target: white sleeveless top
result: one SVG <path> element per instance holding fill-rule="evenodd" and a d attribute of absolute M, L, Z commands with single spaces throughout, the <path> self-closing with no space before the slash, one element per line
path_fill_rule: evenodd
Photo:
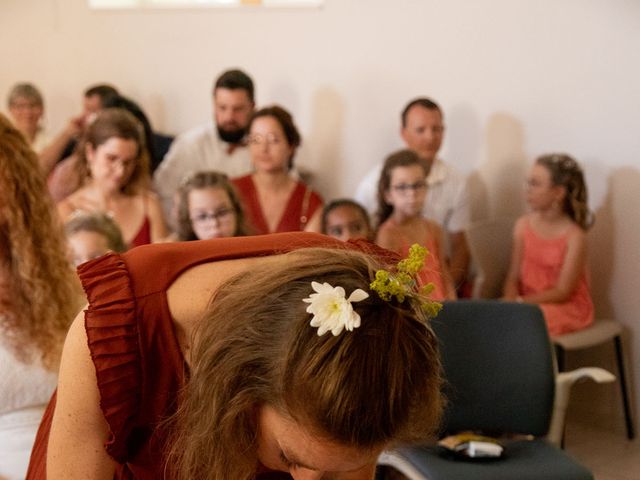
<path fill-rule="evenodd" d="M 21 480 L 25 477 L 31 450 L 39 424 L 47 404 L 57 384 L 57 375 L 45 369 L 37 363 L 29 365 L 18 361 L 5 345 L 0 342 L 0 478 L 4 477 L 10 480 Z"/>

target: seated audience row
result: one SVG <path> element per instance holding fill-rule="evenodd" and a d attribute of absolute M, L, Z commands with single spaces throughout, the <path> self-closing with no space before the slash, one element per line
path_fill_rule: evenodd
<path fill-rule="evenodd" d="M 320 208 L 322 201 L 318 194 L 289 174 L 293 166 L 293 155 L 301 140 L 289 113 L 276 106 L 261 110 L 260 115 L 254 116 L 254 87 L 251 78 L 240 70 L 230 70 L 222 74 L 216 81 L 213 91 L 215 121 L 178 137 L 155 174 L 155 187 L 163 200 L 167 222 L 175 226 L 177 205 L 171 207 L 178 186 L 182 179 L 197 170 L 220 170 L 232 176 L 253 171 L 253 173 L 234 180 L 244 204 L 248 218 L 254 233 L 260 233 L 304 229 L 315 231 L 320 230 Z M 464 225 L 468 219 L 465 190 L 462 176 L 435 157 L 442 141 L 444 129 L 441 109 L 428 99 L 419 99 L 410 103 L 402 114 L 402 136 L 409 147 L 417 151 L 431 180 L 427 195 L 435 198 L 425 202 L 425 215 L 443 223 L 446 233 L 441 251 L 449 261 L 455 285 L 463 285 L 467 276 L 469 259 L 464 234 Z M 76 176 L 80 171 L 77 157 L 68 168 L 58 167 L 50 179 L 50 184 L 57 198 L 65 197 L 82 179 Z M 105 86 L 84 98 L 91 98 L 94 111 L 108 105 L 119 93 L 111 87 Z M 356 196 L 367 196 L 367 187 L 373 179 L 374 192 L 378 172 L 374 171 L 365 178 Z M 254 121 L 257 129 L 268 129 L 264 142 L 260 143 L 264 133 L 250 133 Z M 372 203 L 365 198 L 363 202 L 371 212 L 376 204 L 374 195 Z M 276 137 L 286 138 L 286 145 L 279 146 L 273 142 Z M 274 167 L 263 160 L 275 158 L 279 163 Z M 285 167 L 281 161 L 290 156 Z M 148 134 L 146 144 L 151 145 Z"/>
<path fill-rule="evenodd" d="M 164 163 L 165 176 L 158 172 L 156 179 L 159 191 L 169 168 L 186 167 L 197 157 L 200 164 L 210 164 L 212 159 L 224 168 L 238 168 L 239 162 L 230 161 L 228 155 L 235 151 L 248 151 L 254 173 L 233 179 L 248 218 L 246 231 L 254 234 L 303 229 L 319 230 L 321 198 L 307 186 L 290 175 L 296 147 L 300 144 L 300 137 L 289 113 L 277 106 L 266 108 L 254 113 L 254 84 L 244 72 L 232 70 L 222 73 L 214 87 L 215 123 L 198 130 L 200 134 L 180 136 L 172 155 L 168 155 Z M 452 298 L 451 285 L 463 286 L 466 274 L 461 277 L 455 273 L 465 272 L 469 259 L 463 227 L 468 221 L 467 197 L 464 180 L 457 171 L 437 157 L 444 133 L 442 113 L 437 104 L 427 98 L 419 98 L 409 103 L 402 112 L 401 136 L 417 157 L 426 176 L 425 187 L 416 187 L 416 194 L 423 188 L 425 192 L 421 210 L 426 217 L 439 220 L 445 228 L 444 235 L 439 234 L 437 224 L 424 220 L 418 215 L 412 219 L 423 221 L 420 228 L 430 230 L 421 243 L 431 242 L 434 260 L 442 256 L 444 260 L 434 271 L 441 273 L 443 281 L 436 285 L 438 291 L 447 291 L 441 298 Z M 376 239 L 379 243 L 400 252 L 407 247 L 407 227 L 399 228 L 396 214 L 385 219 L 381 217 L 382 210 L 377 210 Z M 371 211 L 375 211 L 374 204 L 379 204 L 380 191 L 377 192 L 378 202 L 370 201 L 381 169 L 372 171 L 362 182 L 356 194 Z M 209 144 L 213 134 L 217 136 L 217 141 L 226 146 L 226 153 L 219 149 L 214 150 L 200 149 L 199 154 L 188 160 L 183 155 L 189 146 Z M 103 106 L 119 96 L 115 90 L 106 94 L 100 102 Z M 403 203 L 399 191 L 390 188 L 389 197 L 392 201 Z M 141 118 L 146 131 L 146 146 L 151 144 L 148 122 Z M 32 97 L 33 103 L 42 105 L 42 97 L 38 94 Z M 20 97 L 14 94 L 12 104 L 19 103 Z M 30 89 L 23 89 L 24 97 L 28 99 Z M 413 230 L 413 240 L 420 236 L 418 230 Z M 127 107 L 126 101 L 118 104 Z"/>

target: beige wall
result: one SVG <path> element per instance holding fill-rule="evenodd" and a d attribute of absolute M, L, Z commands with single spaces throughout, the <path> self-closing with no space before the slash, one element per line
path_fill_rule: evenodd
<path fill-rule="evenodd" d="M 474 218 L 521 213 L 523 177 L 532 159 L 540 153 L 557 150 L 572 152 L 585 166 L 598 221 L 592 235 L 592 261 L 596 299 L 603 314 L 614 314 L 629 328 L 635 385 L 640 390 L 640 252 L 640 135 L 635 131 L 640 125 L 640 68 L 637 51 L 640 41 L 640 3 L 635 0 L 565 0 L 541 2 L 520 0 L 449 0 L 326 0 L 323 9 L 279 10 L 235 10 L 90 11 L 83 0 L 0 0 L 0 94 L 3 98 L 14 81 L 33 80 L 46 94 L 48 125 L 55 130 L 79 109 L 81 91 L 90 83 L 108 81 L 142 103 L 157 128 L 174 134 L 207 120 L 210 115 L 210 85 L 216 73 L 230 66 L 241 66 L 255 77 L 259 105 L 278 101 L 293 111 L 305 137 L 299 161 L 316 173 L 318 188 L 328 197 L 350 194 L 367 168 L 401 145 L 397 132 L 399 111 L 407 100 L 418 95 L 432 95 L 445 109 L 448 131 L 442 156 L 475 176 Z"/>

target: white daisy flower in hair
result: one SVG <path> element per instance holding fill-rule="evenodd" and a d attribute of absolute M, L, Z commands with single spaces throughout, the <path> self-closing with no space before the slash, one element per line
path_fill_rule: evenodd
<path fill-rule="evenodd" d="M 340 287 L 334 287 L 325 282 L 321 284 L 315 281 L 311 284 L 315 293 L 310 294 L 308 298 L 303 299 L 303 302 L 308 303 L 306 311 L 313 315 L 309 325 L 318 328 L 317 335 L 321 336 L 330 331 L 335 336 L 339 335 L 343 330 L 352 331 L 360 326 L 361 319 L 358 313 L 354 311 L 352 303 L 361 301 L 369 297 L 368 293 L 361 289 L 354 290 L 347 299 L 344 288 Z"/>

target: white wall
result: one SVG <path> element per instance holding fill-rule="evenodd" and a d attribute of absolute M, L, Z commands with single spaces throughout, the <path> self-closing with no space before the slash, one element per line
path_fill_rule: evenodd
<path fill-rule="evenodd" d="M 595 294 L 601 313 L 616 315 L 629 329 L 636 389 L 640 387 L 640 296 L 638 292 L 640 229 L 640 136 L 633 129 L 640 127 L 640 3 L 635 0 L 563 0 L 542 2 L 519 0 L 358 0 L 326 0 L 324 9 L 206 9 L 143 11 L 90 11 L 84 0 L 0 0 L 0 94 L 3 98 L 13 82 L 27 80 L 39 85 L 46 96 L 49 126 L 55 130 L 79 109 L 82 89 L 95 82 L 111 82 L 143 105 L 157 128 L 174 134 L 204 121 L 210 117 L 210 87 L 217 72 L 236 65 L 248 70 L 256 80 L 259 105 L 278 101 L 293 111 L 305 138 L 299 161 L 316 172 L 318 188 L 328 197 L 351 194 L 365 170 L 401 144 L 397 134 L 399 110 L 413 96 L 428 95 L 439 101 L 445 111 L 448 129 L 443 156 L 475 176 L 474 218 L 522 212 L 522 183 L 527 167 L 536 155 L 554 150 L 570 152 L 584 164 L 598 220 L 592 234 L 591 252 Z"/>

